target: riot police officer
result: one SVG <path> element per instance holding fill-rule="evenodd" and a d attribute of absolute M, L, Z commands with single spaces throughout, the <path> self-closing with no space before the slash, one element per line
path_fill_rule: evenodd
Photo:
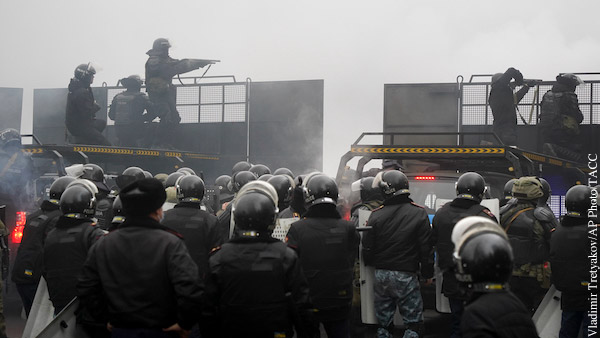
<path fill-rule="evenodd" d="M 131 147 L 138 147 L 145 146 L 142 141 L 145 135 L 144 126 L 144 122 L 150 121 L 155 115 L 152 110 L 153 106 L 146 93 L 141 92 L 142 80 L 138 75 L 132 75 L 120 80 L 121 83 L 127 90 L 118 94 L 113 99 L 109 110 L 108 115 L 115 123 L 116 133 L 120 146 Z M 148 110 L 148 114 L 143 113 Z"/>
<path fill-rule="evenodd" d="M 289 207 L 291 201 L 292 195 L 295 185 L 293 178 L 286 175 L 276 175 L 271 177 L 267 182 L 273 186 L 277 192 L 278 196 L 278 210 L 282 211 Z M 280 213 L 278 213 L 279 218 Z"/>
<path fill-rule="evenodd" d="M 473 172 L 468 172 L 461 175 L 458 180 L 456 186 L 457 197 L 452 201 L 442 206 L 436 213 L 432 222 L 432 241 L 435 246 L 437 254 L 437 263 L 439 267 L 443 272 L 442 293 L 449 299 L 449 303 L 452 314 L 452 331 L 450 337 L 455 338 L 460 337 L 460 330 L 461 316 L 463 311 L 465 296 L 460 290 L 455 276 L 454 265 L 452 254 L 454 249 L 454 244 L 452 243 L 451 236 L 455 224 L 462 219 L 469 216 L 481 216 L 497 222 L 496 218 L 489 209 L 480 204 L 483 198 L 486 187 L 484 178 L 480 174 Z"/>
<path fill-rule="evenodd" d="M 103 169 L 99 165 L 87 163 L 83 167 L 83 174 L 79 177 L 82 179 L 86 179 L 94 183 L 98 190 L 96 197 L 96 211 L 94 217 L 97 221 L 97 226 L 103 230 L 107 230 L 113 217 L 112 210 L 112 206 L 115 197 L 111 194 L 111 190 L 106 184 L 106 182 Z"/>
<path fill-rule="evenodd" d="M 405 336 L 421 336 L 423 329 L 423 304 L 419 282 L 419 273 L 430 285 L 433 274 L 433 255 L 431 239 L 431 227 L 427 213 L 423 207 L 417 205 L 409 198 L 410 192 L 407 177 L 397 169 L 378 173 L 373 184 L 380 186 L 384 195 L 384 204 L 370 215 L 368 223 L 372 228 L 364 234 L 362 239 L 364 264 L 375 267 L 375 278 L 374 287 L 376 316 L 379 322 L 378 337 L 391 337 L 394 326 L 393 318 L 397 305 L 406 326 Z"/>
<path fill-rule="evenodd" d="M 513 185 L 513 197 L 517 202 L 507 204 L 506 208 L 502 210 L 500 223 L 506 232 L 514 252 L 514 268 L 510 283 L 511 291 L 534 313 L 549 287 L 549 272 L 545 264 L 548 260 L 550 240 L 552 229 L 552 223 L 545 219 L 538 219 L 535 212 L 539 199 L 543 197 L 542 184 L 536 177 L 521 177 Z"/>
<path fill-rule="evenodd" d="M 561 303 L 562 315 L 560 337 L 577 337 L 581 327 L 584 337 L 588 332 L 587 328 L 590 319 L 587 314 L 590 309 L 588 285 L 590 281 L 590 270 L 588 264 L 583 264 L 588 258 L 590 247 L 590 240 L 587 232 L 595 227 L 589 228 L 588 210 L 591 206 L 591 190 L 589 186 L 575 185 L 568 190 L 565 197 L 566 214 L 562 219 L 560 224 L 552 235 L 550 249 L 550 259 L 552 270 L 552 280 L 557 289 L 561 291 Z"/>
<path fill-rule="evenodd" d="M 549 91 L 545 93 L 542 99 L 539 126 L 543 144 L 543 151 L 550 155 L 556 156 L 578 162 L 582 161 L 582 157 L 580 153 L 583 141 L 582 142 L 579 126 L 583 120 L 583 115 L 579 107 L 578 98 L 575 92 L 577 86 L 584 83 L 578 76 L 568 73 L 564 74 L 559 74 L 556 78 L 556 82 Z"/>
<path fill-rule="evenodd" d="M 217 223 L 217 217 L 201 209 L 201 205 L 205 192 L 205 186 L 203 181 L 200 177 L 193 175 L 187 175 L 181 177 L 176 184 L 176 190 L 178 202 L 173 208 L 165 212 L 162 224 L 173 229 L 182 235 L 187 248 L 192 258 L 198 267 L 199 271 L 200 277 L 204 278 L 207 271 L 208 263 L 208 255 L 211 249 L 221 244 L 216 227 Z"/>
<path fill-rule="evenodd" d="M 461 334 L 463 338 L 488 337 L 502 337 L 537 338 L 538 334 L 529 312 L 515 295 L 508 290 L 507 283 L 510 277 L 513 265 L 513 252 L 505 234 L 497 223 L 487 218 L 476 216 L 469 216 L 458 222 L 452 237 L 457 239 L 454 252 L 456 277 L 461 283 L 461 287 L 467 290 L 470 295 L 462 315 L 461 328 Z M 455 233 L 464 226 L 468 228 L 460 235 Z"/>
<path fill-rule="evenodd" d="M 493 116 L 493 131 L 505 145 L 517 145 L 517 135 L 516 131 L 517 125 L 517 105 L 529 90 L 529 85 L 523 82 L 523 76 L 519 70 L 511 67 L 505 73 L 498 73 L 492 76 L 491 88 L 489 98 L 489 103 Z M 516 93 L 513 92 L 515 86 L 522 86 Z M 511 83 L 512 78 L 516 81 Z"/>
<path fill-rule="evenodd" d="M 119 196 L 117 196 L 114 201 L 112 206 L 113 214 L 113 219 L 112 219 L 110 227 L 108 229 L 109 232 L 113 231 L 119 228 L 120 225 L 123 224 L 126 219 L 125 213 L 122 204 L 121 200 Z"/>
<path fill-rule="evenodd" d="M 234 221 L 231 216 L 232 206 L 230 202 L 226 207 L 224 211 L 218 216 L 218 227 L 222 243 L 227 242 L 233 235 L 235 226 L 234 225 Z M 232 175 L 231 179 L 228 185 L 229 190 L 236 194 L 238 193 L 243 186 L 252 181 L 257 180 L 256 174 L 248 171 L 239 171 Z"/>
<path fill-rule="evenodd" d="M 329 337 L 349 337 L 349 319 L 353 292 L 352 287 L 354 262 L 358 254 L 359 237 L 353 223 L 342 219 L 336 208 L 336 204 L 338 197 L 338 187 L 333 179 L 322 173 L 314 173 L 307 176 L 303 183 L 304 201 L 307 206 L 307 211 L 302 219 L 292 224 L 285 239 L 289 246 L 297 250 L 302 268 L 307 277 L 312 301 L 317 311 L 314 316 L 318 322 L 322 323 Z"/>
<path fill-rule="evenodd" d="M 105 120 L 96 119 L 96 113 L 100 110 L 100 106 L 96 102 L 91 87 L 96 72 L 95 68 L 89 63 L 80 65 L 75 69 L 74 76 L 70 81 L 68 88 L 69 92 L 67 97 L 66 116 L 65 122 L 67 130 L 73 137 L 73 142 L 79 144 L 102 145 L 112 145 L 102 133 L 107 125 Z"/>
<path fill-rule="evenodd" d="M 145 65 L 146 89 L 152 102 L 155 107 L 155 115 L 160 118 L 159 127 L 157 131 L 157 139 L 158 145 L 167 148 L 172 147 L 171 143 L 177 126 L 181 120 L 179 113 L 176 108 L 176 88 L 172 83 L 172 78 L 176 75 L 188 72 L 205 66 L 213 62 L 204 60 L 188 59 L 176 60 L 169 56 L 169 49 L 171 46 L 168 40 L 160 37 L 153 42 L 153 47 L 146 53 L 149 57 Z"/>
<path fill-rule="evenodd" d="M 244 186 L 233 201 L 233 215 L 237 229 L 235 236 L 212 253 L 210 259 L 210 270 L 207 282 L 207 308 L 204 328 L 210 327 L 214 336 L 227 337 L 292 337 L 295 329 L 300 337 L 312 336 L 307 330 L 310 326 L 310 307 L 308 285 L 301 268 L 296 252 L 271 236 L 275 223 L 277 212 L 277 195 L 272 186 L 262 181 L 253 181 Z M 209 331 L 206 336 L 212 336 Z"/>
<path fill-rule="evenodd" d="M 48 232 L 52 230 L 58 218 L 61 214 L 59 202 L 61 196 L 68 185 L 76 179 L 68 176 L 64 176 L 55 180 L 50 187 L 49 192 L 49 199 L 43 201 L 39 210 L 27 216 L 27 222 L 23 231 L 23 236 L 17 252 L 12 271 L 12 279 L 15 283 L 20 296 L 27 316 L 29 315 L 35 296 L 43 268 L 43 258 L 44 242 Z"/>
<path fill-rule="evenodd" d="M 227 175 L 220 175 L 215 181 L 214 186 L 218 189 L 219 193 L 219 204 L 221 208 L 215 212 L 217 217 L 226 209 L 228 204 L 232 200 L 234 195 L 232 191 L 229 190 L 229 183 L 231 180 L 231 176 Z"/>
<path fill-rule="evenodd" d="M 77 278 L 87 257 L 88 250 L 104 233 L 101 229 L 97 228 L 92 219 L 95 213 L 96 203 L 95 193 L 91 188 L 92 182 L 81 182 L 73 181 L 66 189 L 60 198 L 60 207 L 62 214 L 58 219 L 54 229 L 48 233 L 44 246 L 44 274 L 48 287 L 48 292 L 55 309 L 57 315 L 77 294 L 76 290 Z"/>
<path fill-rule="evenodd" d="M 512 188 L 514 184 L 514 182 L 518 179 L 514 178 L 511 179 L 505 183 L 503 190 L 503 197 L 500 201 L 500 208 L 502 208 L 503 207 L 513 199 L 512 192 Z"/>
<path fill-rule="evenodd" d="M 360 202 L 352 207 L 351 212 L 351 221 L 354 222 L 355 226 L 359 227 L 359 210 L 363 210 L 372 211 L 380 207 L 383 202 L 383 194 L 379 185 L 373 186 L 374 177 L 365 177 L 352 184 L 358 183 L 358 189 L 360 193 Z"/>

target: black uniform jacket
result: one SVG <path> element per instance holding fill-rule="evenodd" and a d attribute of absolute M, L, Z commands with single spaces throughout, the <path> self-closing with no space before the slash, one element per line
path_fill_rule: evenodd
<path fill-rule="evenodd" d="M 94 127 L 93 123 L 96 113 L 100 108 L 95 101 L 93 93 L 89 85 L 85 85 L 80 81 L 76 79 L 72 79 L 68 87 L 69 91 L 67 98 L 66 117 L 66 126 L 69 132 L 74 135 L 85 135 L 86 132 Z"/>
<path fill-rule="evenodd" d="M 117 229 L 104 236 L 91 250 L 82 271 L 77 288 L 83 306 L 98 319 L 104 320 L 119 328 L 143 328 L 162 329 L 177 323 L 183 328 L 190 329 L 198 319 L 201 299 L 204 288 L 199 276 L 197 267 L 179 235 L 149 217 L 127 217 L 126 221 Z"/>
<path fill-rule="evenodd" d="M 457 222 L 466 217 L 471 216 L 479 216 L 489 218 L 495 222 L 499 222 L 494 215 L 485 207 L 481 205 L 476 201 L 463 198 L 455 198 L 454 200 L 442 206 L 436 213 L 432 223 L 432 240 L 437 252 L 437 261 L 439 268 L 445 272 L 442 289 L 445 295 L 449 297 L 453 297 L 459 294 L 459 290 L 458 283 L 454 274 L 454 265 L 453 258 L 454 244 L 451 239 L 452 232 Z"/>
<path fill-rule="evenodd" d="M 475 293 L 470 303 L 467 304 L 461 318 L 461 332 L 463 338 L 481 338 L 485 337 L 504 338 L 537 338 L 538 335 L 530 313 L 521 302 L 518 298 L 508 291 L 499 291 L 501 292 L 483 293 Z"/>
<path fill-rule="evenodd" d="M 413 203 L 407 195 L 401 195 L 385 200 L 382 207 L 373 211 L 366 225 L 373 228 L 365 233 L 362 241 L 363 247 L 363 256 L 365 264 L 380 269 L 395 271 L 416 272 L 420 271 L 423 278 L 431 278 L 433 274 L 433 254 L 431 238 L 431 227 L 427 213 L 424 208 Z"/>
<path fill-rule="evenodd" d="M 588 299 L 589 293 L 587 285 L 590 281 L 590 266 L 588 257 L 590 253 L 590 244 L 588 236 L 588 218 L 575 218 L 568 216 L 564 216 L 560 224 L 553 233 L 551 237 L 550 250 L 550 260 L 552 271 L 552 280 L 557 289 L 562 292 L 561 301 L 562 309 L 568 311 L 584 311 L 589 310 L 590 306 Z"/>
<path fill-rule="evenodd" d="M 310 207 L 302 219 L 292 224 L 285 239 L 289 246 L 297 250 L 301 264 L 309 284 L 311 299 L 315 307 L 319 310 L 318 317 L 324 320 L 342 319 L 346 317 L 352 299 L 352 286 L 354 262 L 358 255 L 359 236 L 352 222 L 342 220 L 334 204 L 321 204 Z"/>
<path fill-rule="evenodd" d="M 283 242 L 268 235 L 257 237 L 235 237 L 214 251 L 210 258 L 210 271 L 207 281 L 205 326 L 220 326 L 213 329 L 213 333 L 219 330 L 222 337 L 275 337 L 274 332 L 285 332 L 291 337 L 293 333 L 292 326 L 296 326 L 296 331 L 307 325 L 297 321 L 310 307 L 308 285 L 299 263 L 297 254 Z"/>
<path fill-rule="evenodd" d="M 57 221 L 54 229 L 49 232 L 45 240 L 43 257 L 44 261 L 44 276 L 47 283 L 50 298 L 55 308 L 62 308 L 67 305 L 77 294 L 76 287 L 78 276 L 86 260 L 89 249 L 104 233 L 101 229 L 97 228 L 90 218 L 78 219 L 60 216 Z"/>
<path fill-rule="evenodd" d="M 40 279 L 43 267 L 43 260 L 44 242 L 49 231 L 53 229 L 58 217 L 62 214 L 57 204 L 52 203 L 45 199 L 38 210 L 27 216 L 27 222 L 23 231 L 23 237 L 18 249 L 16 258 L 13 264 L 12 275 L 12 280 L 16 283 L 33 284 L 37 285 Z"/>
<path fill-rule="evenodd" d="M 203 279 L 208 269 L 208 256 L 212 248 L 221 244 L 216 228 L 217 220 L 216 216 L 212 215 L 201 209 L 200 203 L 187 202 L 183 202 L 178 204 L 172 209 L 165 212 L 162 224 L 176 231 L 181 234 L 191 257 L 197 265 L 199 270 L 200 275 Z"/>

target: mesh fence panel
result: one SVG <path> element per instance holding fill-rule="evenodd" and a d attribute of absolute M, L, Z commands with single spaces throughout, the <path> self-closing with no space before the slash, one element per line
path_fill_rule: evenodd
<path fill-rule="evenodd" d="M 246 99 L 246 86 L 244 85 L 227 85 L 229 86 L 225 86 L 225 93 L 224 102 L 227 103 L 244 103 Z"/>
<path fill-rule="evenodd" d="M 245 104 L 226 104 L 224 107 L 224 122 L 241 122 L 245 121 L 246 112 L 245 109 Z"/>
<path fill-rule="evenodd" d="M 216 104 L 212 105 L 204 105 L 200 106 L 200 116 L 198 122 L 203 123 L 214 123 L 223 122 L 222 117 L 222 112 L 223 113 L 221 104 Z"/>
<path fill-rule="evenodd" d="M 223 101 L 223 86 L 202 86 L 201 89 L 201 100 L 200 104 L 211 104 L 222 103 Z"/>
<path fill-rule="evenodd" d="M 186 86 L 184 87 L 177 87 L 177 91 L 176 104 L 179 105 L 189 105 L 193 104 L 197 105 L 199 102 L 199 87 L 193 86 Z"/>
<path fill-rule="evenodd" d="M 198 113 L 198 108 L 200 108 L 196 105 L 187 105 L 185 106 L 178 106 L 177 108 L 179 112 L 179 114 L 181 118 L 181 123 L 198 123 L 199 118 Z"/>

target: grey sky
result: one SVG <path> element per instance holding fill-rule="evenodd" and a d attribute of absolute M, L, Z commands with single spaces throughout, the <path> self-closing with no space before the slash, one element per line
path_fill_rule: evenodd
<path fill-rule="evenodd" d="M 24 114 L 31 114 L 32 88 L 66 87 L 74 69 L 78 64 L 91 61 L 101 67 L 94 84 L 115 84 L 119 78 L 136 73 L 142 75 L 147 51 L 156 37 L 166 37 L 172 41 L 171 56 L 178 58 L 192 57 L 221 59 L 220 63 L 211 68 L 210 75 L 235 75 L 239 81 L 249 77 L 254 81 L 321 79 L 325 80 L 324 171 L 334 176 L 339 158 L 362 131 L 378 131 L 382 129 L 383 85 L 387 83 L 455 82 L 456 76 L 500 72 L 511 66 L 519 68 L 526 77 L 550 80 L 559 72 L 599 72 L 600 38 L 599 1 L 403 1 L 319 1 L 243 0 L 117 1 L 113 0 L 93 1 L 74 0 L 34 1 L 1 0 L 0 5 L 0 87 L 25 87 Z M 31 132 L 30 117 L 24 116 L 22 132 Z"/>

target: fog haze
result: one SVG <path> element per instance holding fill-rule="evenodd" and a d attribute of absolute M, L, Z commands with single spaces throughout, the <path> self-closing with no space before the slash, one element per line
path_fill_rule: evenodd
<path fill-rule="evenodd" d="M 455 82 L 457 75 L 487 74 L 504 71 L 511 65 L 521 70 L 525 77 L 551 80 L 560 72 L 599 72 L 600 38 L 600 1 L 583 1 L 379 1 L 208 1 L 83 1 L 79 0 L 33 1 L 3 0 L 0 4 L 0 87 L 25 88 L 22 134 L 31 132 L 32 89 L 66 87 L 76 65 L 90 61 L 99 66 L 94 85 L 115 85 L 120 78 L 132 74 L 144 75 L 145 53 L 157 37 L 169 38 L 173 45 L 171 56 L 175 58 L 201 58 L 220 59 L 221 63 L 213 66 L 207 75 L 235 75 L 238 80 L 266 81 L 323 79 L 325 84 L 324 100 L 324 172 L 334 176 L 340 157 L 363 131 L 382 131 L 383 85 L 389 83 Z M 203 69 L 189 74 L 201 76 Z"/>

